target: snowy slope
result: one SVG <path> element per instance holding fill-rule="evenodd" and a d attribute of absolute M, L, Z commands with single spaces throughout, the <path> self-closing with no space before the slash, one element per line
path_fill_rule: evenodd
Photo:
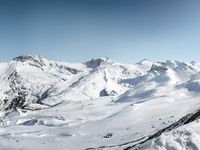
<path fill-rule="evenodd" d="M 199 120 L 196 121 L 191 123 L 192 124 L 185 125 L 170 132 L 168 132 L 163 134 L 159 137 L 149 142 L 148 142 L 139 149 L 157 150 L 166 150 L 170 149 L 181 150 L 186 150 L 190 149 L 192 150 L 196 150 L 200 149 L 200 137 L 199 126 L 200 128 Z"/>
<path fill-rule="evenodd" d="M 135 145 L 140 146 L 144 149 L 170 149 L 166 146 L 174 146 L 165 143 L 180 136 L 180 140 L 186 140 L 181 137 L 178 127 L 187 130 L 191 124 L 185 125 L 179 122 L 180 119 L 195 112 L 200 109 L 200 103 L 199 99 L 200 91 L 200 64 L 196 62 L 186 63 L 172 60 L 168 60 L 164 62 L 157 62 L 145 59 L 135 64 L 122 64 L 106 58 L 93 59 L 83 63 L 72 63 L 52 61 L 40 56 L 19 56 L 8 62 L 0 63 L 0 142 L 1 140 L 0 149 L 15 149 L 13 150 L 26 149 L 30 150 L 39 149 L 43 150 L 66 149 L 72 150 L 87 149 L 130 149 L 134 149 Z M 190 137 L 194 143 L 198 143 L 198 134 L 195 129 L 195 137 Z M 164 130 L 172 125 L 174 127 L 169 133 Z M 186 143 L 182 145 L 187 150 L 191 145 Z M 199 149 L 198 144 L 194 145 Z M 160 136 L 155 136 L 150 137 L 155 134 Z"/>

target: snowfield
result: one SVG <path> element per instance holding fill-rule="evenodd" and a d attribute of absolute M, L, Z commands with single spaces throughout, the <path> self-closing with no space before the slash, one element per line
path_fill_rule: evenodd
<path fill-rule="evenodd" d="M 19 56 L 8 62 L 0 62 L 0 150 L 90 150 L 94 149 L 133 150 L 139 149 L 146 150 L 196 150 L 200 149 L 200 123 L 199 119 L 200 113 L 200 63 L 196 62 L 186 63 L 172 60 L 168 60 L 164 62 L 157 62 L 145 59 L 135 64 L 122 64 L 106 58 L 93 59 L 83 63 L 76 63 L 58 62 L 52 61 L 40 56 Z"/>
<path fill-rule="evenodd" d="M 172 131 L 171 132 L 162 134 L 159 138 L 157 138 L 151 141 L 146 143 L 146 145 L 144 145 L 140 148 L 142 149 L 157 150 L 196 150 L 200 149 L 200 134 L 199 129 L 200 125 L 199 120 L 197 120 L 187 125 L 185 125 Z"/>

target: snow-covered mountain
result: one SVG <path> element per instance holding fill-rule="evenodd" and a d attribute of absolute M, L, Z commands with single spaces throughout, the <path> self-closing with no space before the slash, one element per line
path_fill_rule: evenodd
<path fill-rule="evenodd" d="M 135 64 L 122 64 L 105 57 L 91 60 L 83 63 L 72 63 L 51 61 L 41 56 L 19 56 L 8 62 L 0 62 L 0 102 L 0 149 L 26 149 L 30 150 L 39 149 L 44 150 L 65 149 L 69 150 L 90 149 L 174 149 L 200 149 L 199 141 L 200 134 L 196 128 L 200 126 L 198 121 L 200 106 L 200 63 L 196 62 L 186 63 L 173 60 L 168 60 L 164 62 L 157 62 L 145 59 Z"/>

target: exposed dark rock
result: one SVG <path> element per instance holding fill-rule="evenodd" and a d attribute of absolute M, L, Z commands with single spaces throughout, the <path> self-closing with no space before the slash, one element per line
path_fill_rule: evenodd
<path fill-rule="evenodd" d="M 68 71 L 73 74 L 76 74 L 80 72 L 79 70 L 72 68 L 62 65 L 58 66 L 61 68 L 59 69 L 64 69 Z"/>
<path fill-rule="evenodd" d="M 49 93 L 49 90 L 53 87 L 51 87 L 49 88 L 40 95 L 38 93 L 37 96 L 38 98 L 37 103 L 40 104 L 42 103 L 42 100 L 46 99 L 48 97 Z"/>
<path fill-rule="evenodd" d="M 110 138 L 114 135 L 111 133 L 109 133 L 105 135 L 104 138 Z"/>
<path fill-rule="evenodd" d="M 19 91 L 18 94 L 18 96 L 13 98 L 5 109 L 6 110 L 12 110 L 10 109 L 16 110 L 18 108 L 22 108 L 22 110 L 25 105 L 25 102 L 27 94 L 27 93 Z M 5 99 L 4 102 L 7 103 L 8 101 L 8 99 Z"/>
<path fill-rule="evenodd" d="M 108 62 L 109 58 L 105 57 L 103 58 L 97 59 L 93 59 L 89 61 L 88 61 L 85 63 L 87 67 L 91 68 L 95 68 L 100 66 L 103 65 L 108 64 Z"/>
<path fill-rule="evenodd" d="M 104 90 L 100 91 L 99 95 L 100 97 L 109 96 L 113 96 L 117 94 L 116 91 L 112 90 L 113 91 L 109 91 L 106 89 L 102 89 Z"/>
<path fill-rule="evenodd" d="M 24 62 L 29 61 L 29 65 L 43 69 L 42 67 L 46 65 L 45 64 L 42 57 L 40 56 L 36 56 L 22 55 L 24 56 L 19 56 L 13 59 L 15 61 Z"/>
<path fill-rule="evenodd" d="M 28 88 L 23 85 L 23 79 L 20 75 L 15 69 L 9 76 L 8 79 L 9 84 L 10 88 L 10 90 L 4 92 L 5 96 L 4 100 L 3 101 L 3 108 L 1 109 L 8 110 L 17 110 L 18 108 L 23 109 L 25 106 L 26 108 L 26 102 L 30 100 L 26 98 L 31 95 L 33 96 L 33 99 L 37 99 L 40 97 L 35 94 Z"/>
<path fill-rule="evenodd" d="M 101 96 L 99 97 L 109 96 L 108 91 L 107 93 L 106 89 L 102 89 L 104 90 L 100 91 L 99 95 Z"/>
<path fill-rule="evenodd" d="M 169 69 L 167 68 L 166 67 L 153 64 L 151 67 L 150 72 L 154 71 L 163 72 L 167 71 Z"/>

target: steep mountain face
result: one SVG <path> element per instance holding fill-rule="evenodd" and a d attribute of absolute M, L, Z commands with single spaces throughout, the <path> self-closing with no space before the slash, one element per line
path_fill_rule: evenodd
<path fill-rule="evenodd" d="M 22 56 L 14 58 L 10 63 L 8 63 L 6 68 L 2 67 L 3 69 L 0 71 L 2 72 L 1 83 L 7 86 L 2 86 L 0 90 L 4 98 L 0 100 L 2 101 L 1 109 L 7 110 L 20 108 L 23 109 L 29 109 L 31 104 L 43 104 L 43 100 L 47 98 L 55 95 L 60 92 L 60 88 L 57 87 L 58 84 L 67 84 L 66 82 L 72 78 L 71 76 L 75 76 L 79 74 L 81 70 L 60 64 L 53 62 L 49 61 L 43 57 L 37 56 Z M 5 66 L 5 64 L 2 65 Z"/>
<path fill-rule="evenodd" d="M 40 56 L 21 56 L 14 58 L 11 62 L 6 64 L 7 68 L 6 69 L 2 67 L 1 73 L 4 78 L 2 78 L 2 83 L 7 85 L 5 90 L 5 85 L 0 89 L 2 94 L 3 99 L 1 99 L 2 105 L 2 110 L 7 110 L 20 108 L 25 110 L 26 109 L 32 109 L 31 106 L 35 104 L 44 105 L 40 107 L 49 106 L 52 102 L 54 97 L 62 94 L 69 98 L 68 95 L 71 95 L 72 100 L 74 94 L 76 98 L 76 92 L 80 97 L 82 99 L 91 99 L 106 96 L 117 96 L 125 92 L 125 91 L 130 88 L 125 85 L 119 83 L 121 79 L 125 79 L 128 77 L 134 77 L 144 73 L 137 68 L 140 68 L 133 65 L 123 65 L 115 62 L 107 58 L 93 59 L 92 60 L 82 64 L 68 64 L 50 61 Z M 2 66 L 6 66 L 3 63 Z"/>
<path fill-rule="evenodd" d="M 187 63 L 176 61 L 155 62 L 150 60 L 145 59 L 135 64 L 124 64 L 118 63 L 105 57 L 88 61 L 83 63 L 72 63 L 51 61 L 41 56 L 19 56 L 8 62 L 0 63 L 0 139 L 2 141 L 2 148 L 13 149 L 34 149 L 28 145 L 40 144 L 40 149 L 54 149 L 59 146 L 63 149 L 83 149 L 92 148 L 125 149 L 133 144 L 138 144 L 145 139 L 149 142 L 147 137 L 155 134 L 159 132 L 159 135 L 168 130 L 163 130 L 173 124 L 178 124 L 181 118 L 198 110 L 200 106 L 199 98 L 200 90 L 200 64 L 196 62 Z M 6 140 L 4 135 L 10 139 L 15 139 L 19 142 L 25 142 L 26 144 L 22 146 L 18 145 L 13 141 Z M 159 147 L 146 144 L 142 148 L 153 147 Z M 45 136 L 46 144 L 40 143 Z M 57 141 L 51 142 L 55 137 Z M 3 130 L 6 125 L 7 131 Z M 157 142 L 152 139 L 151 143 Z M 10 142 L 10 147 L 7 146 Z"/>

